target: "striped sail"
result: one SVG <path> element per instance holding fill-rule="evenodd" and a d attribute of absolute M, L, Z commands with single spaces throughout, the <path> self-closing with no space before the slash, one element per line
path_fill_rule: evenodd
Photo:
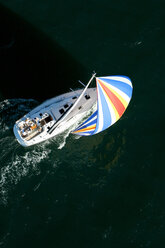
<path fill-rule="evenodd" d="M 96 79 L 97 91 L 97 111 L 92 114 L 88 119 L 75 130 L 74 129 L 73 133 L 84 136 L 89 135 L 93 135 L 98 133 L 106 129 L 112 125 L 117 121 L 118 121 L 125 111 L 131 99 L 132 95 L 132 91 L 133 89 L 131 81 L 128 77 L 122 76 L 110 76 L 106 77 L 97 77 Z"/>

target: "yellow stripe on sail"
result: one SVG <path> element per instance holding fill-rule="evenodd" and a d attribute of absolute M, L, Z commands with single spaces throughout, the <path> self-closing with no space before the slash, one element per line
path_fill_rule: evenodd
<path fill-rule="evenodd" d="M 94 130 L 96 128 L 96 124 L 93 125 L 89 127 L 85 128 L 75 131 L 73 132 L 76 133 L 83 132 L 90 131 Z"/>
<path fill-rule="evenodd" d="M 119 99 L 125 108 L 126 109 L 128 105 L 128 102 L 116 91 L 112 88 L 111 87 L 110 85 L 105 83 L 105 82 L 101 80 L 102 83 L 108 88 L 109 88 L 110 91 L 112 91 L 112 93 L 116 95 L 117 99 L 118 97 Z"/>
<path fill-rule="evenodd" d="M 112 102 L 109 97 L 105 91 L 102 87 L 100 83 L 100 86 L 102 90 L 106 96 L 106 101 L 107 99 L 112 108 L 114 112 L 115 116 L 115 121 L 117 121 L 120 117 L 118 112 Z M 102 81 L 101 82 L 102 84 Z"/>

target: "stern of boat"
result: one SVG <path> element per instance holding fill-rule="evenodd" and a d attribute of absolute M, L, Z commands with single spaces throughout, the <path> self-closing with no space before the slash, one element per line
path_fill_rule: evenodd
<path fill-rule="evenodd" d="M 20 135 L 18 129 L 19 131 L 19 128 L 17 124 L 16 122 L 13 128 L 13 131 L 15 136 L 17 140 L 22 146 L 27 147 L 28 146 Z"/>

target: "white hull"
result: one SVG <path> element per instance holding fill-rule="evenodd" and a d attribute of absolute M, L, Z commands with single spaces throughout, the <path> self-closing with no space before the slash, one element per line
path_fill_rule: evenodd
<path fill-rule="evenodd" d="M 66 93 L 46 101 L 31 111 L 16 122 L 13 129 L 15 136 L 19 143 L 23 146 L 30 146 L 42 142 L 55 136 L 61 133 L 70 127 L 74 122 L 74 118 L 76 122 L 77 120 L 82 118 L 82 114 L 90 110 L 95 104 L 97 99 L 97 95 L 96 88 L 88 88 L 83 96 L 78 102 L 77 100 L 80 96 L 83 90 L 77 90 L 73 92 Z M 75 105 L 75 107 L 71 107 Z"/>

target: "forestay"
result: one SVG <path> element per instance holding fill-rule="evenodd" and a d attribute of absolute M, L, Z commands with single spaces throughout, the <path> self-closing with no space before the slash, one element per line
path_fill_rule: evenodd
<path fill-rule="evenodd" d="M 117 121 L 118 121 L 125 111 L 131 99 L 132 95 L 132 91 L 133 89 L 131 81 L 128 77 L 122 76 L 108 76 L 106 77 L 96 77 L 97 93 L 97 110 L 82 124 L 75 130 L 74 129 L 73 133 L 84 136 L 97 134 L 98 133 L 106 129 L 112 125 Z"/>

